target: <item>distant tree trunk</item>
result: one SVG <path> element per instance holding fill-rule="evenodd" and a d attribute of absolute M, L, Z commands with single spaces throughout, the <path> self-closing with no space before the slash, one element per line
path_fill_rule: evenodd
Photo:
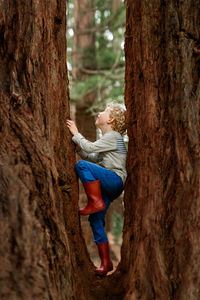
<path fill-rule="evenodd" d="M 127 5 L 127 22 L 125 38 L 126 72 L 126 89 L 125 93 L 129 141 L 129 151 L 127 163 L 128 173 L 128 179 L 126 184 L 124 240 L 122 252 L 121 270 L 128 273 L 123 280 L 126 285 L 125 299 L 187 299 L 195 300 L 200 299 L 200 236 L 199 232 L 200 220 L 200 182 L 199 141 L 200 127 L 199 123 L 200 91 L 199 73 L 200 63 L 200 50 L 199 46 L 200 30 L 199 24 L 200 16 L 200 1 L 195 1 L 188 0 L 179 2 L 173 1 L 158 1 L 128 0 Z"/>
<path fill-rule="evenodd" d="M 90 0 L 84 0 L 80 1 L 76 0 L 74 2 L 74 29 L 73 46 L 72 67 L 72 75 L 73 81 L 81 81 L 86 79 L 90 75 L 84 73 L 83 69 L 95 69 L 95 32 L 89 31 L 94 25 L 94 16 L 95 10 L 92 8 Z M 82 96 L 80 95 L 79 103 L 77 104 L 76 115 L 76 119 L 77 125 L 83 135 L 87 138 L 94 141 L 96 138 L 96 130 L 94 122 L 94 117 L 87 111 L 93 104 L 96 99 L 96 93 L 92 92 Z"/>
<path fill-rule="evenodd" d="M 114 13 L 116 13 L 120 6 L 121 1 L 119 0 L 112 0 L 112 9 Z"/>

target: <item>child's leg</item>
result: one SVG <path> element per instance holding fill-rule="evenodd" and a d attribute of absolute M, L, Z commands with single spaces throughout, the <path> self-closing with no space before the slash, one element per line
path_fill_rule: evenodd
<path fill-rule="evenodd" d="M 88 204 L 84 209 L 80 209 L 79 212 L 82 215 L 89 215 L 101 211 L 105 210 L 105 205 L 101 195 L 102 193 L 108 196 L 111 201 L 118 197 L 121 193 L 123 189 L 123 183 L 120 177 L 116 173 L 106 169 L 93 163 L 82 160 L 76 164 L 76 171 L 80 178 L 83 184 L 86 193 L 88 197 Z"/>
<path fill-rule="evenodd" d="M 104 228 L 105 226 L 105 218 L 106 212 L 110 204 L 110 202 L 109 198 L 104 195 L 103 196 L 104 201 L 106 204 L 106 208 L 104 211 L 93 214 L 89 216 L 89 219 L 90 223 L 93 233 L 94 241 L 95 241 L 98 248 L 99 255 L 101 260 L 101 264 L 99 268 L 96 268 L 96 274 L 101 275 L 106 275 L 108 272 L 113 270 L 113 266 L 112 262 L 110 258 L 109 247 L 108 239 Z"/>
<path fill-rule="evenodd" d="M 80 215 L 89 215 L 97 212 L 104 211 L 106 207 L 102 198 L 101 189 L 101 185 L 100 180 L 94 180 L 96 181 L 87 182 L 83 184 L 84 188 L 88 198 L 88 203 L 86 207 L 82 209 L 79 210 Z"/>
<path fill-rule="evenodd" d="M 109 254 L 109 246 L 107 236 L 104 228 L 105 224 L 105 215 L 111 201 L 118 197 L 121 193 L 123 189 L 123 183 L 121 179 L 118 175 L 111 171 L 92 163 L 85 161 L 79 161 L 76 166 L 76 171 L 83 184 L 84 185 L 88 184 L 92 184 L 99 180 L 101 189 L 102 197 L 106 207 L 104 210 L 97 213 L 90 214 L 89 219 L 91 227 L 93 232 L 94 240 L 96 242 L 101 260 L 101 264 L 100 268 L 95 269 L 98 275 L 105 275 L 114 268 L 113 267 Z"/>
<path fill-rule="evenodd" d="M 120 195 L 123 190 L 123 183 L 120 177 L 115 173 L 102 167 L 92 163 L 82 160 L 76 164 L 76 171 L 79 177 L 83 184 L 94 181 L 99 180 L 100 180 L 102 193 L 109 196 L 109 197 L 111 201 L 115 199 Z"/>
<path fill-rule="evenodd" d="M 80 179 L 83 184 L 89 182 L 91 182 L 97 180 L 97 179 L 92 173 L 89 166 L 90 166 L 90 164 L 95 166 L 95 164 L 91 163 L 88 162 L 84 160 L 79 160 L 81 161 L 77 162 L 75 169 L 76 169 L 76 173 L 77 173 Z"/>
<path fill-rule="evenodd" d="M 102 195 L 103 200 L 105 204 L 106 208 L 105 210 L 97 213 L 91 214 L 88 219 L 90 223 L 90 225 L 92 229 L 94 242 L 97 243 L 101 243 L 106 242 L 108 241 L 107 236 L 105 230 L 105 216 L 107 211 L 110 204 L 110 202 L 109 198 L 104 195 Z"/>

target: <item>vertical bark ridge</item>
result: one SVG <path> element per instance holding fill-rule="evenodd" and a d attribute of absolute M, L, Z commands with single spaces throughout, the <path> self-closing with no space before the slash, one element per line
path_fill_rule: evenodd
<path fill-rule="evenodd" d="M 199 78 L 198 74 L 199 62 L 197 55 L 199 32 L 198 20 L 199 12 L 199 6 L 191 1 L 186 1 L 177 3 L 161 1 L 127 1 L 127 24 L 125 38 L 126 72 L 126 85 L 125 98 L 127 109 L 127 117 L 129 141 L 129 150 L 127 162 L 128 174 L 125 197 L 125 214 L 124 237 L 122 252 L 121 270 L 127 272 L 124 281 L 128 290 L 124 299 L 199 299 L 199 278 L 198 274 L 199 258 L 199 238 L 197 234 L 199 226 L 199 211 L 193 209 L 199 205 L 200 180 L 199 167 Z"/>

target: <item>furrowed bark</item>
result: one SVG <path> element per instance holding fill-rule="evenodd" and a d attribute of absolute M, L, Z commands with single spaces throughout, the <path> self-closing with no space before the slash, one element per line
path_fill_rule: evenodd
<path fill-rule="evenodd" d="M 82 288 L 87 279 L 83 274 L 92 268 L 88 261 L 84 243 L 80 233 L 80 227 L 78 215 L 78 204 L 77 179 L 74 171 L 75 159 L 74 150 L 71 140 L 71 136 L 65 124 L 69 114 L 69 99 L 66 63 L 66 13 L 65 2 L 52 0 L 43 2 L 33 1 L 1 1 L 0 18 L 0 27 L 1 49 L 0 55 L 1 67 L 0 82 L 1 88 L 0 131 L 0 161 L 1 235 L 0 251 L 1 259 L 1 283 L 0 294 L 1 299 L 83 299 L 87 298 L 87 291 Z"/>
<path fill-rule="evenodd" d="M 187 1 L 177 3 L 161 1 L 127 1 L 127 22 L 125 38 L 126 72 L 126 83 L 125 100 L 127 108 L 127 117 L 129 141 L 129 151 L 127 164 L 128 170 L 128 178 L 126 186 L 124 239 L 121 268 L 127 272 L 125 281 L 128 290 L 125 299 L 198 299 L 200 279 L 199 272 L 200 258 L 199 220 L 200 186 L 199 149 L 199 111 L 200 95 L 199 72 L 199 2 Z"/>

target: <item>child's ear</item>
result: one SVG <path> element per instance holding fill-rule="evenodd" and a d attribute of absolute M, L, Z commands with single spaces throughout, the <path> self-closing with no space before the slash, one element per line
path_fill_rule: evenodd
<path fill-rule="evenodd" d="M 112 124 L 114 122 L 115 118 L 110 118 L 107 122 L 108 124 Z"/>

